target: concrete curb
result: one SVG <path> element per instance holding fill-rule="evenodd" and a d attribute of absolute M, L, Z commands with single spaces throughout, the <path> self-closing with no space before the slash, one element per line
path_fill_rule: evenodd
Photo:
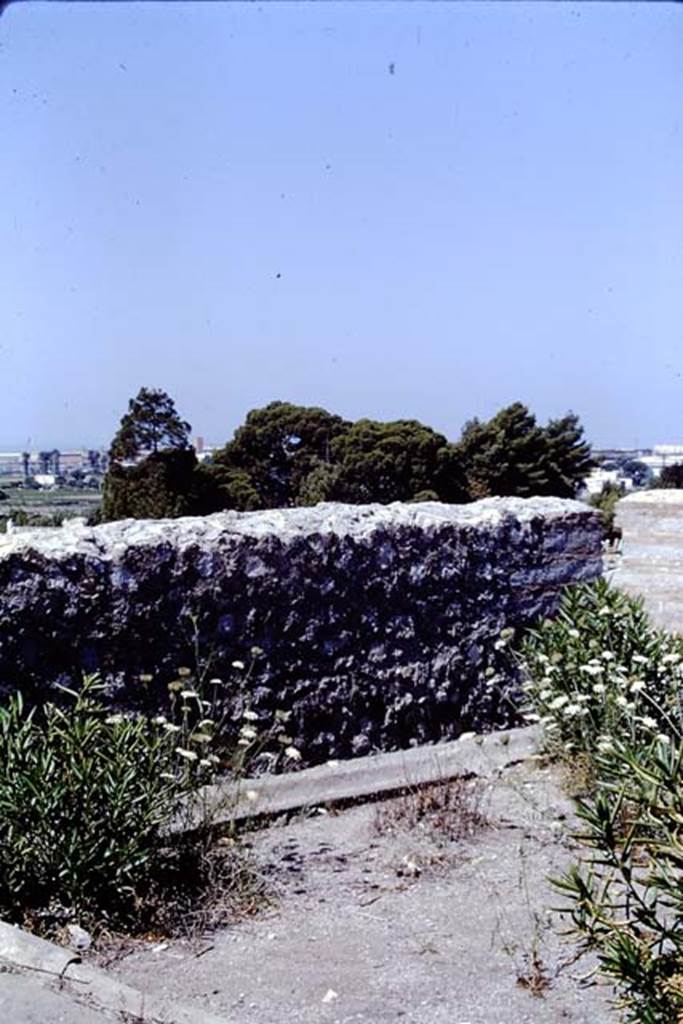
<path fill-rule="evenodd" d="M 126 1014 L 144 1024 L 229 1024 L 226 1018 L 218 1017 L 204 1009 L 184 1006 L 171 999 L 167 1002 L 160 997 L 148 995 L 111 977 L 102 969 L 82 962 L 73 951 L 47 941 L 6 923 L 0 921 L 0 959 L 13 968 L 31 972 L 37 983 L 45 986 L 53 982 L 64 993 L 95 1009 L 121 1015 Z"/>
<path fill-rule="evenodd" d="M 491 776 L 513 762 L 528 758 L 537 752 L 541 733 L 537 726 L 518 728 L 476 736 L 468 734 L 455 741 L 341 761 L 334 761 L 293 773 L 274 775 L 205 787 L 200 796 L 200 806 L 188 821 L 176 824 L 174 831 L 182 831 L 199 825 L 204 813 L 216 825 L 262 816 L 270 816 L 311 807 L 376 796 L 469 774 Z"/>

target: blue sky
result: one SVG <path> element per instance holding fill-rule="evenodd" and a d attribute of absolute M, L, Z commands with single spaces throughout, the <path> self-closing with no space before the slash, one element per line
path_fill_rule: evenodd
<path fill-rule="evenodd" d="M 543 420 L 573 408 L 596 445 L 683 441 L 683 7 L 665 3 L 286 3 L 18 4 L 0 17 L 0 296 L 0 448 L 108 443 L 130 398 L 142 385 L 166 388 L 197 433 L 224 442 L 250 409 L 276 398 L 326 407 L 349 417 L 418 418 L 456 438 L 463 422 L 520 398 Z"/>

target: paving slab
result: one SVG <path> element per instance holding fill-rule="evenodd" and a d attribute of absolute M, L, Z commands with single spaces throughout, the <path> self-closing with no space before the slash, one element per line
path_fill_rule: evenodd
<path fill-rule="evenodd" d="M 468 774 L 491 775 L 508 765 L 532 756 L 536 750 L 540 734 L 536 727 L 523 727 L 479 735 L 467 734 L 456 740 L 387 753 L 330 762 L 297 772 L 241 780 L 238 784 L 230 783 L 204 787 L 200 801 L 203 813 L 207 808 L 215 824 L 261 816 L 272 816 L 309 807 L 328 805 L 391 793 L 407 787 L 423 785 Z M 190 827 L 198 820 L 196 816 L 177 823 L 177 829 Z"/>
<path fill-rule="evenodd" d="M 4 922 L 0 922 L 0 982 L 0 992 L 3 979 L 21 976 L 24 982 L 10 982 L 8 989 L 17 1006 L 30 1014 L 31 1001 L 26 979 L 30 980 L 38 1008 L 44 1001 L 51 1005 L 56 985 L 59 998 L 73 1004 L 74 1020 L 78 1018 L 84 1005 L 95 1014 L 99 1013 L 99 1019 L 134 1020 L 140 1024 L 228 1024 L 226 1018 L 216 1016 L 205 1010 L 200 1013 L 194 1007 L 185 1005 L 181 998 L 170 999 L 150 993 L 146 984 L 139 988 L 135 988 L 77 955 L 71 950 L 45 940 Z M 23 1018 L 0 1017 L 2 1024 L 6 1019 L 14 1024 L 25 1024 Z M 92 1018 L 84 1017 L 83 1024 L 89 1024 Z M 49 1015 L 41 1019 L 47 1022 L 51 1019 Z"/>
<path fill-rule="evenodd" d="M 75 1001 L 66 993 L 45 988 L 35 978 L 23 973 L 11 973 L 6 970 L 0 972 L 0 1020 L 5 1024 L 108 1024 L 116 1018 Z"/>

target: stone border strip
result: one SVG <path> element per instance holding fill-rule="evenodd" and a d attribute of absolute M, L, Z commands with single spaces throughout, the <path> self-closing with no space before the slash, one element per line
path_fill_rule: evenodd
<path fill-rule="evenodd" d="M 98 1011 L 113 1013 L 121 1016 L 126 1015 L 145 1024 L 229 1024 L 226 1018 L 218 1017 L 202 1008 L 185 1006 L 174 1001 L 147 994 L 113 978 L 102 969 L 81 961 L 80 957 L 71 950 L 40 938 L 0 921 L 0 961 L 17 970 L 30 972 L 38 984 L 52 983 L 65 994 Z"/>
<path fill-rule="evenodd" d="M 330 762 L 297 772 L 246 779 L 239 782 L 205 787 L 201 795 L 201 805 L 215 826 L 262 816 L 269 817 L 287 812 L 369 798 L 466 775 L 490 776 L 511 764 L 529 758 L 537 752 L 541 733 L 535 725 L 479 735 L 466 734 L 456 740 L 399 751 Z M 175 823 L 174 832 L 195 828 L 202 816 L 199 812 L 190 816 L 190 821 Z"/>

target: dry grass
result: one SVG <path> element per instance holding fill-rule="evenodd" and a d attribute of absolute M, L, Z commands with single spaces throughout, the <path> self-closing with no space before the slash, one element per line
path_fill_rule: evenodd
<path fill-rule="evenodd" d="M 376 835 L 385 835 L 402 831 L 423 830 L 433 839 L 451 842 L 455 842 L 470 838 L 487 825 L 488 821 L 483 808 L 484 782 L 477 778 L 458 777 L 450 780 L 407 789 L 404 793 L 392 800 L 377 805 L 373 826 Z"/>
<path fill-rule="evenodd" d="M 94 923 L 97 951 L 103 958 L 102 962 L 106 967 L 123 958 L 136 947 L 139 941 L 154 942 L 178 938 L 198 942 L 216 930 L 257 914 L 273 902 L 273 885 L 246 845 L 230 838 L 219 839 L 199 852 L 195 839 L 191 842 L 177 842 L 167 850 L 162 862 L 164 870 L 155 877 L 154 884 L 140 901 L 136 925 L 125 932 L 108 930 L 105 922 Z"/>
<path fill-rule="evenodd" d="M 591 757 L 587 754 L 578 751 L 572 754 L 571 758 L 567 756 L 561 759 L 560 764 L 562 776 L 562 786 L 568 796 L 574 799 L 587 796 L 593 792 L 596 784 L 595 767 Z"/>
<path fill-rule="evenodd" d="M 544 963 L 537 948 L 533 948 L 532 952 L 527 956 L 524 970 L 519 973 L 517 980 L 517 986 L 524 989 L 537 998 L 542 998 L 551 985 L 551 980 Z"/>

